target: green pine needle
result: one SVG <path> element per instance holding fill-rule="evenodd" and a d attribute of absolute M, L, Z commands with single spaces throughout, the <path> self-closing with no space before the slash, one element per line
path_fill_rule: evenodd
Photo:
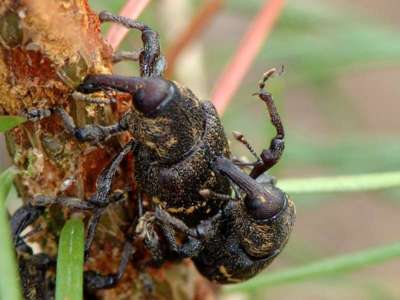
<path fill-rule="evenodd" d="M 391 245 L 366 250 L 351 254 L 341 256 L 334 258 L 326 259 L 302 266 L 293 268 L 283 271 L 270 273 L 266 272 L 245 283 L 225 287 L 223 291 L 230 292 L 253 292 L 258 289 L 263 289 L 293 282 L 298 282 L 308 280 L 314 278 L 319 278 L 343 272 L 347 272 L 359 269 L 371 265 L 380 263 L 400 256 L 400 241 Z"/>
<path fill-rule="evenodd" d="M 364 191 L 384 189 L 396 187 L 400 187 L 400 171 L 392 172 L 366 174 L 342 176 L 296 179 L 291 179 L 281 180 L 278 182 L 278 186 L 287 193 L 296 194 L 331 192 L 349 192 Z"/>
<path fill-rule="evenodd" d="M 26 121 L 26 119 L 22 117 L 18 116 L 0 116 L 0 132 L 4 132 L 15 127 L 16 126 Z"/>
<path fill-rule="evenodd" d="M 66 222 L 61 232 L 59 246 L 57 262 L 56 287 L 56 300 L 79 300 L 83 299 L 83 274 L 84 252 L 84 225 L 81 219 L 73 218 Z"/>
<path fill-rule="evenodd" d="M 0 299 L 14 300 L 18 300 L 22 299 L 22 294 L 21 292 L 18 271 L 13 243 L 11 238 L 11 234 L 6 205 L 7 196 L 11 188 L 14 175 L 16 174 L 16 170 L 13 168 L 9 168 L 0 175 L 0 235 L 1 239 L 0 262 Z"/>

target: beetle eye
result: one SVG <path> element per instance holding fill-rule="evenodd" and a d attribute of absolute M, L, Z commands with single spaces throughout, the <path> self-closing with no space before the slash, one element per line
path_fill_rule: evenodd
<path fill-rule="evenodd" d="M 245 202 L 248 213 L 256 220 L 269 220 L 275 218 L 284 210 L 287 205 L 287 198 L 286 194 L 277 188 L 271 187 L 268 194 L 259 194 L 252 197 L 248 196 L 245 198 Z"/>
<path fill-rule="evenodd" d="M 77 91 L 83 93 L 90 93 L 95 92 L 101 90 L 100 86 L 95 87 L 97 86 L 95 84 L 88 82 L 83 82 L 82 84 L 77 87 Z"/>
<path fill-rule="evenodd" d="M 90 83 L 86 85 L 85 88 L 86 89 L 91 91 L 91 90 L 95 89 L 95 85 L 91 83 Z"/>
<path fill-rule="evenodd" d="M 154 111 L 162 105 L 167 103 L 173 96 L 173 88 L 171 84 L 167 81 L 160 79 L 152 79 L 147 80 L 133 95 L 133 103 L 136 109 L 145 114 L 148 114 Z"/>

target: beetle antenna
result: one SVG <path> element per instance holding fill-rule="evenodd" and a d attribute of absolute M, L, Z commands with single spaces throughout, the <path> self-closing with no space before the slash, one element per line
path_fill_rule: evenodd
<path fill-rule="evenodd" d="M 253 147 L 250 144 L 241 132 L 235 131 L 232 132 L 232 133 L 235 139 L 244 145 L 249 151 L 256 159 L 258 161 L 260 161 L 260 159 Z"/>
<path fill-rule="evenodd" d="M 105 98 L 95 97 L 85 94 L 75 91 L 72 93 L 72 97 L 74 100 L 81 101 L 92 104 L 107 104 L 107 105 L 116 103 L 116 99 L 109 93 L 106 92 L 105 94 L 110 97 L 109 99 Z"/>
<path fill-rule="evenodd" d="M 199 194 L 203 197 L 207 199 L 213 198 L 216 199 L 225 200 L 223 201 L 230 200 L 236 200 L 236 198 L 229 195 L 217 193 L 208 189 L 203 189 L 199 191 Z"/>

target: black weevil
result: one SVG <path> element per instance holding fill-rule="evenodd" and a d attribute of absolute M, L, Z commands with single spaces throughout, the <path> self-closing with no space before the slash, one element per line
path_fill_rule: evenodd
<path fill-rule="evenodd" d="M 51 198 L 43 196 L 36 199 L 30 204 L 19 209 L 12 219 L 13 234 L 17 238 L 25 227 L 35 221 L 47 205 L 54 203 L 92 210 L 93 214 L 89 222 L 86 244 L 88 250 L 93 239 L 97 222 L 108 204 L 121 198 L 111 193 L 111 185 L 114 174 L 126 154 L 133 152 L 135 157 L 135 175 L 139 192 L 150 195 L 154 209 L 146 212 L 140 217 L 134 238 L 142 238 L 145 245 L 152 254 L 155 261 L 192 258 L 200 272 L 209 279 L 221 283 L 238 282 L 252 277 L 268 265 L 280 252 L 286 243 L 294 223 L 295 211 L 293 202 L 264 173 L 279 161 L 284 148 L 284 130 L 270 94 L 264 90 L 266 80 L 273 74 L 274 70 L 266 72 L 260 82 L 259 98 L 266 103 L 271 120 L 277 132 L 268 149 L 264 150 L 254 163 L 245 163 L 231 159 L 226 136 L 214 106 L 208 101 L 202 102 L 187 88 L 176 83 L 162 78 L 165 62 L 161 54 L 157 33 L 140 22 L 102 12 L 99 20 L 115 22 L 141 31 L 144 45 L 139 57 L 141 77 L 130 77 L 114 75 L 89 75 L 77 89 L 79 93 L 88 94 L 98 91 L 112 90 L 131 94 L 133 107 L 117 124 L 108 126 L 88 125 L 83 128 L 76 128 L 72 119 L 61 107 L 53 110 L 62 116 L 66 129 L 80 141 L 100 142 L 112 135 L 124 131 L 129 131 L 133 138 L 103 171 L 97 180 L 97 191 L 87 202 L 64 197 Z M 125 246 L 118 273 L 104 276 L 91 271 L 85 274 L 86 284 L 92 288 L 103 288 L 113 286 L 121 276 L 129 258 L 133 251 L 132 246 Z M 235 136 L 255 154 L 241 134 Z M 248 174 L 244 168 L 251 168 Z"/>

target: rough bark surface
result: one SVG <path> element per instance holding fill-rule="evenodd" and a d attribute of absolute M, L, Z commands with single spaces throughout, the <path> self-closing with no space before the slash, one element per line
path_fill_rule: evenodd
<path fill-rule="evenodd" d="M 70 94 L 88 73 L 110 73 L 112 49 L 104 42 L 100 30 L 100 24 L 96 14 L 90 10 L 86 0 L 3 0 L 0 5 L 0 115 L 21 115 L 26 109 L 62 106 L 69 110 L 78 126 L 93 122 L 107 124 L 118 119 L 129 106 L 129 97 L 120 97 L 115 105 L 97 105 L 74 101 Z M 12 130 L 7 135 L 8 149 L 14 163 L 21 170 L 16 182 L 20 195 L 26 199 L 35 195 L 68 195 L 86 199 L 94 192 L 96 177 L 130 136 L 124 135 L 110 139 L 103 146 L 78 143 L 65 131 L 58 117 L 53 115 L 38 122 L 27 122 Z M 97 292 L 97 298 L 105 299 L 214 299 L 208 283 L 198 275 L 189 261 L 178 264 L 168 264 L 159 269 L 138 269 L 139 260 L 131 263 L 122 281 L 116 288 Z M 111 205 L 102 219 L 85 268 L 107 273 L 116 271 L 124 239 L 124 233 L 135 216 L 135 200 L 131 199 L 121 204 Z M 52 206 L 41 219 L 40 225 L 44 228 L 30 238 L 44 251 L 55 257 L 57 250 L 58 233 L 72 211 Z M 134 157 L 128 157 L 122 165 L 114 184 L 117 189 L 134 183 L 131 174 Z"/>

